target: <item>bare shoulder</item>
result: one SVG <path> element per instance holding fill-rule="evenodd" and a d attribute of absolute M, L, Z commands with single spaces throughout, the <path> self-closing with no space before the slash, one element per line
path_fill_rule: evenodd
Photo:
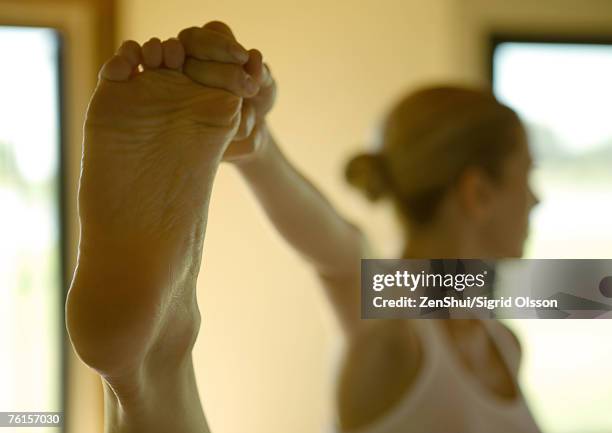
<path fill-rule="evenodd" d="M 339 420 L 343 431 L 364 427 L 385 415 L 410 390 L 421 368 L 422 362 L 422 348 L 415 324 L 411 321 L 387 320 L 371 321 L 359 330 L 351 340 L 341 369 L 337 396 Z"/>

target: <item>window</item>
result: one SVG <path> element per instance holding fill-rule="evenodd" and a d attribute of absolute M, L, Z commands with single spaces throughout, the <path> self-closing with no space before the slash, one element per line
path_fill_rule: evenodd
<path fill-rule="evenodd" d="M 3 60 L 0 74 L 0 411 L 62 411 L 63 311 L 61 203 L 60 172 L 61 163 L 60 98 L 60 39 L 56 30 L 45 28 L 0 26 L 0 50 Z M 50 428 L 49 433 L 59 429 Z M 22 427 L 23 433 L 30 430 Z"/>
<path fill-rule="evenodd" d="M 610 258 L 612 254 L 612 124 L 612 44 L 580 42 L 549 41 L 543 42 L 509 38 L 496 38 L 493 45 L 492 64 L 494 92 L 500 100 L 515 109 L 526 123 L 536 166 L 531 185 L 542 201 L 532 214 L 530 235 L 526 248 L 526 258 Z M 607 365 L 612 356 L 612 347 L 609 343 L 612 332 L 612 320 L 578 321 L 539 320 L 535 321 L 509 321 L 509 325 L 520 335 L 524 348 L 524 354 L 521 379 L 525 392 L 544 431 L 556 432 L 597 431 L 611 430 L 612 372 Z"/>

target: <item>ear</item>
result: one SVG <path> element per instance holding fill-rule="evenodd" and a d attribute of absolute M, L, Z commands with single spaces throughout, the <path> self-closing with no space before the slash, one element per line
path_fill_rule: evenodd
<path fill-rule="evenodd" d="M 496 195 L 496 191 L 492 181 L 481 169 L 475 168 L 467 168 L 460 176 L 456 184 L 456 190 L 461 209 L 465 215 L 477 221 L 481 221 L 486 220 L 492 211 L 493 205 Z"/>

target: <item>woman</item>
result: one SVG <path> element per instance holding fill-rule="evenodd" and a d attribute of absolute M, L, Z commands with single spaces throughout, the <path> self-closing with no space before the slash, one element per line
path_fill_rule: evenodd
<path fill-rule="evenodd" d="M 331 206 L 284 158 L 262 120 L 250 148 L 259 150 L 237 156 L 236 163 L 274 224 L 287 241 L 314 266 L 346 332 L 348 347 L 340 372 L 337 397 L 339 430 L 346 432 L 381 433 L 420 432 L 538 432 L 517 384 L 520 348 L 514 335 L 499 322 L 474 320 L 366 321 L 360 319 L 360 258 L 366 256 L 365 242 L 359 230 L 340 217 Z M 346 179 L 373 201 L 385 197 L 392 201 L 403 228 L 404 248 L 400 258 L 491 258 L 520 257 L 527 233 L 529 212 L 537 202 L 527 183 L 531 162 L 525 130 L 516 114 L 486 91 L 456 87 L 431 87 L 410 94 L 395 106 L 383 123 L 381 143 L 376 151 L 355 156 L 346 167 Z"/>

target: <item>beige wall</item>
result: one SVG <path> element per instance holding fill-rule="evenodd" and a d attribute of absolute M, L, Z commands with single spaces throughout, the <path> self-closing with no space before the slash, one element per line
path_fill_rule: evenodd
<path fill-rule="evenodd" d="M 385 206 L 371 207 L 348 190 L 341 180 L 341 166 L 348 156 L 371 138 L 377 120 L 397 95 L 424 82 L 461 79 L 482 80 L 486 70 L 486 34 L 489 30 L 518 31 L 604 31 L 610 16 L 610 2 L 600 1 L 408 0 L 287 2 L 278 0 L 242 1 L 175 0 L 160 8 L 145 0 L 119 1 L 119 39 L 133 38 L 142 41 L 151 36 L 170 37 L 181 28 L 220 18 L 229 23 L 245 46 L 261 48 L 279 83 L 279 101 L 271 117 L 271 123 L 289 157 L 326 192 L 342 211 L 365 228 L 382 256 L 393 255 L 399 246 L 393 223 Z M 195 355 L 202 398 L 214 433 L 310 433 L 320 431 L 330 417 L 329 380 L 332 354 L 337 340 L 337 330 L 317 285 L 305 264 L 274 234 L 231 167 L 224 167 L 219 174 L 211 207 L 199 293 L 204 321 Z"/>

